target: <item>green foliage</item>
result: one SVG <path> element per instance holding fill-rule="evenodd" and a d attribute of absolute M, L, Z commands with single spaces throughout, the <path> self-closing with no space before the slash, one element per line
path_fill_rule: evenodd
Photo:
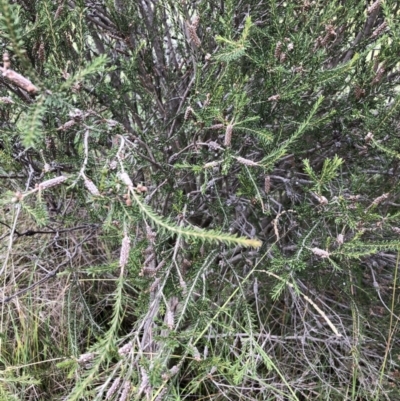
<path fill-rule="evenodd" d="M 35 221 L 38 227 L 45 227 L 48 222 L 48 215 L 47 210 L 45 206 L 42 202 L 38 201 L 33 208 L 26 203 L 24 202 L 21 203 L 21 207 L 23 211 L 30 215 Z"/>
<path fill-rule="evenodd" d="M 214 230 L 199 230 L 187 229 L 176 225 L 172 222 L 164 218 L 163 219 L 156 215 L 148 206 L 143 203 L 137 194 L 133 191 L 130 191 L 141 212 L 153 223 L 160 229 L 176 234 L 188 239 L 192 238 L 210 242 L 222 242 L 228 244 L 235 244 L 244 246 L 248 246 L 256 248 L 261 246 L 261 242 L 255 239 L 237 238 L 231 235 L 227 235 Z"/>
<path fill-rule="evenodd" d="M 200 2 L 104 0 L 55 1 L 0 0 L 0 46 L 9 53 L 10 64 L 0 65 L 0 203 L 1 271 L 0 360 L 2 367 L 0 399 L 136 400 L 199 399 L 298 400 L 303 399 L 362 400 L 395 399 L 400 349 L 395 340 L 398 334 L 399 198 L 399 23 L 400 2 L 319 1 L 249 2 L 204 0 Z M 37 90 L 28 90 L 27 82 L 33 82 Z M 7 78 L 6 68 L 15 73 Z"/>
<path fill-rule="evenodd" d="M 114 67 L 106 68 L 105 67 L 107 63 L 107 56 L 103 54 L 98 57 L 94 58 L 88 62 L 84 65 L 75 73 L 69 77 L 61 87 L 60 90 L 68 91 L 75 85 L 80 84 L 86 79 L 92 75 L 96 75 L 97 76 L 106 72 L 110 72 L 116 69 Z"/>
<path fill-rule="evenodd" d="M 9 41 L 11 49 L 18 52 L 19 52 L 20 57 L 23 52 L 24 41 L 23 38 L 24 34 L 22 26 L 21 15 L 21 6 L 17 4 L 11 4 L 6 0 L 0 0 L 0 29 L 2 32 L 2 36 Z"/>
<path fill-rule="evenodd" d="M 40 140 L 43 139 L 43 133 L 42 120 L 45 114 L 46 110 L 44 103 L 44 99 L 42 98 L 36 103 L 32 106 L 28 108 L 26 112 L 22 114 L 22 115 L 18 121 L 18 129 L 22 134 L 23 142 L 24 146 L 28 148 L 33 147 L 37 147 Z"/>
<path fill-rule="evenodd" d="M 304 169 L 310 177 L 314 183 L 314 187 L 313 188 L 318 194 L 322 193 L 322 189 L 328 188 L 327 186 L 338 174 L 338 170 L 343 163 L 343 160 L 336 155 L 333 159 L 325 159 L 323 165 L 322 170 L 319 177 L 313 170 L 308 159 L 303 160 Z"/>
<path fill-rule="evenodd" d="M 246 49 L 249 45 L 248 37 L 252 26 L 251 17 L 247 16 L 245 19 L 244 26 L 240 39 L 236 41 L 229 39 L 223 37 L 219 35 L 216 36 L 216 41 L 220 43 L 225 45 L 224 49 L 214 57 L 218 60 L 225 62 L 230 63 L 240 58 L 246 54 Z"/>
<path fill-rule="evenodd" d="M 280 144 L 276 144 L 273 149 L 261 162 L 263 166 L 267 168 L 275 163 L 284 156 L 285 156 L 290 146 L 294 144 L 307 130 L 314 126 L 315 128 L 316 122 L 311 121 L 313 117 L 316 113 L 323 100 L 323 97 L 319 97 L 317 101 L 314 105 L 309 115 L 306 120 L 301 123 L 296 131 L 289 139 L 284 142 Z"/>

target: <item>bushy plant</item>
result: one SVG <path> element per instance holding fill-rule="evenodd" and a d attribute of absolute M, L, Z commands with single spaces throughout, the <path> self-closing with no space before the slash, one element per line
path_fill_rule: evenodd
<path fill-rule="evenodd" d="M 93 0 L 57 1 L 0 0 L 0 33 L 3 61 L 0 70 L 0 147 L 2 264 L 0 357 L 2 366 L 1 399 L 74 400 L 176 400 L 180 399 L 241 400 L 377 400 L 398 398 L 399 355 L 398 333 L 399 183 L 399 4 L 396 0 L 374 1 L 255 1 Z"/>

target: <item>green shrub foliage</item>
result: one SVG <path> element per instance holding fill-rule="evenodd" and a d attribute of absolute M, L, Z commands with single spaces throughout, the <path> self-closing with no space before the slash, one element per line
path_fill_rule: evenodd
<path fill-rule="evenodd" d="M 361 1 L 149 0 L 0 0 L 0 38 L 2 61 L 0 70 L 1 300 L 1 400 L 176 400 L 180 399 L 240 400 L 378 400 L 399 398 L 398 380 L 400 347 L 396 339 L 399 317 L 397 271 L 400 252 L 399 175 L 400 150 L 399 43 L 399 2 L 394 0 Z"/>

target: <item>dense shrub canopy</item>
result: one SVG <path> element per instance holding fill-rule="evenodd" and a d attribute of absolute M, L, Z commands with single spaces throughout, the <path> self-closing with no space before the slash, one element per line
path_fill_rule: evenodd
<path fill-rule="evenodd" d="M 138 399 L 157 400 L 200 399 L 222 400 L 393 399 L 400 396 L 398 385 L 400 347 L 397 339 L 399 315 L 397 277 L 400 242 L 399 187 L 399 3 L 395 1 L 291 1 L 59 0 L 0 0 L 0 40 L 2 56 L 0 75 L 1 278 L 1 399 L 118 400 Z"/>

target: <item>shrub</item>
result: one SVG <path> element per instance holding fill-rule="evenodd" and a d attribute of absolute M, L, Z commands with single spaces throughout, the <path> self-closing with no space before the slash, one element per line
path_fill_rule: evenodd
<path fill-rule="evenodd" d="M 0 133 L 3 248 L 2 279 L 1 362 L 4 367 L 1 390 L 3 399 L 127 400 L 145 398 L 151 400 L 198 399 L 376 400 L 398 396 L 398 316 L 397 273 L 400 242 L 398 222 L 399 113 L 398 76 L 399 29 L 397 1 L 331 1 L 245 2 L 205 0 L 201 2 L 102 0 L 52 1 L 0 0 L 0 26 L 3 63 L 0 72 L 1 129 Z"/>

